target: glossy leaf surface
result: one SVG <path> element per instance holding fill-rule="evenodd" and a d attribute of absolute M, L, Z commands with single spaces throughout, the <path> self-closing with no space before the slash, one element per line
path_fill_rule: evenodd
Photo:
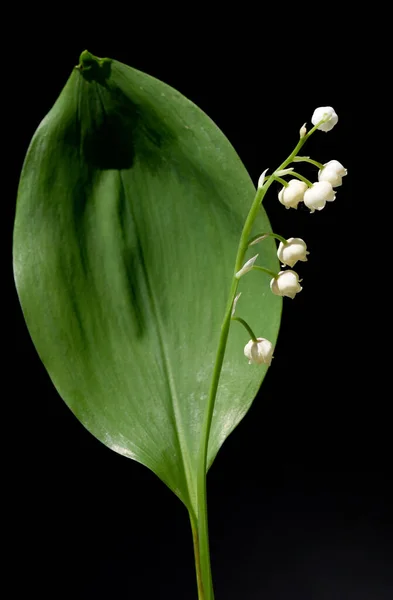
<path fill-rule="evenodd" d="M 205 113 L 168 85 L 116 61 L 95 61 L 85 52 L 82 68 L 74 69 L 61 95 L 34 135 L 25 161 L 19 187 L 14 238 L 14 270 L 19 297 L 33 342 L 58 392 L 82 424 L 108 447 L 149 467 L 195 512 L 196 508 L 195 475 L 201 425 L 241 229 L 255 193 L 254 185 L 230 143 Z M 266 372 L 265 366 L 249 366 L 242 352 L 248 336 L 239 324 L 232 323 L 209 444 L 209 466 L 224 440 L 247 412 Z M 269 277 L 253 271 L 242 278 L 237 313 L 249 322 L 257 334 L 276 342 L 282 301 L 269 291 Z M 259 245 L 259 264 L 279 271 L 274 241 L 268 238 Z M 271 230 L 262 208 L 254 232 Z"/>

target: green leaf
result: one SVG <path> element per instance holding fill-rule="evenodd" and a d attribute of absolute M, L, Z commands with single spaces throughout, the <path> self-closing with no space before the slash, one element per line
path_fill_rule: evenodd
<path fill-rule="evenodd" d="M 85 51 L 55 105 L 37 129 L 27 153 L 19 186 L 14 237 L 14 270 L 19 297 L 33 342 L 59 394 L 86 428 L 112 450 L 142 463 L 156 473 L 195 514 L 197 458 L 201 426 L 240 234 L 255 193 L 255 187 L 229 141 L 203 112 L 174 89 L 156 79 L 113 60 L 97 60 Z M 265 374 L 267 367 L 249 366 L 242 352 L 248 335 L 238 323 L 232 323 L 209 441 L 209 467 L 225 439 L 248 411 Z M 237 314 L 248 321 L 257 334 L 276 342 L 281 312 L 281 299 L 269 292 L 269 276 L 252 271 L 241 279 Z M 259 245 L 259 265 L 279 271 L 274 239 L 266 239 Z M 262 208 L 254 232 L 271 230 Z"/>

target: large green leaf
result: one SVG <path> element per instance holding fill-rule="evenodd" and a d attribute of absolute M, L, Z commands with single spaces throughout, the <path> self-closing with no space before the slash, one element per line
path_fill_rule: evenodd
<path fill-rule="evenodd" d="M 14 239 L 14 270 L 19 297 L 33 342 L 58 392 L 83 425 L 108 447 L 149 467 L 194 511 L 196 506 L 196 461 L 202 420 L 241 229 L 256 190 L 232 146 L 213 122 L 197 107 L 168 85 L 116 61 L 97 61 L 84 52 L 82 68 L 75 68 L 55 105 L 37 129 L 27 154 L 19 186 Z M 214 415 L 209 446 L 209 467 L 223 442 L 248 410 L 264 376 L 267 367 L 249 366 L 242 352 L 248 336 L 239 323 L 232 324 Z M 281 299 L 270 292 L 268 276 L 253 271 L 241 280 L 238 314 L 248 320 L 257 334 L 276 341 L 281 313 Z M 266 240 L 260 246 L 260 264 L 278 270 L 274 240 Z M 262 208 L 254 232 L 271 230 Z"/>

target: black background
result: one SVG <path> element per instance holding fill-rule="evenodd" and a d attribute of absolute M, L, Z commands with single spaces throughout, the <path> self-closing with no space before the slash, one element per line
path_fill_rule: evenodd
<path fill-rule="evenodd" d="M 18 127 L 12 138 L 11 169 L 13 181 L 12 201 L 27 146 L 42 117 L 50 110 L 84 47 L 99 56 L 110 56 L 167 82 L 195 102 L 217 123 L 235 147 L 255 183 L 265 167 L 275 168 L 289 153 L 296 142 L 299 129 L 317 106 L 332 105 L 340 117 L 338 124 L 330 133 L 317 132 L 303 152 L 322 162 L 337 158 L 350 171 L 334 202 L 319 213 L 285 210 L 277 201 L 278 186 L 266 196 L 265 205 L 274 230 L 285 236 L 304 237 L 310 250 L 309 263 L 299 265 L 305 290 L 293 301 L 285 298 L 282 325 L 274 362 L 248 415 L 225 443 L 208 476 L 211 548 L 216 600 L 340 600 L 385 600 L 393 598 L 393 547 L 391 431 L 388 413 L 389 392 L 382 391 L 378 367 L 382 352 L 374 337 L 385 305 L 375 293 L 379 286 L 370 254 L 376 254 L 373 215 L 365 212 L 367 198 L 354 185 L 364 174 L 357 158 L 360 141 L 355 96 L 358 69 L 352 56 L 320 51 L 323 32 L 317 29 L 306 41 L 300 39 L 306 28 L 297 20 L 283 50 L 284 32 L 276 26 L 274 46 L 258 35 L 258 23 L 237 24 L 230 33 L 222 22 L 219 36 L 204 21 L 195 36 L 186 25 L 178 31 L 139 26 L 133 21 L 127 35 L 91 39 L 89 31 L 79 37 L 78 19 L 71 33 L 56 44 L 55 35 L 42 32 L 14 48 L 15 61 L 24 66 L 13 72 L 10 87 L 16 103 L 9 108 L 18 112 Z M 186 511 L 172 493 L 146 468 L 110 451 L 83 429 L 56 393 L 32 345 L 14 292 L 13 351 L 10 358 L 12 380 L 10 436 L 6 463 L 10 473 L 11 541 L 7 547 L 13 576 L 11 599 L 30 594 L 43 598 L 167 598 L 183 600 L 196 598 L 191 537 Z M 16 200 L 10 206 L 10 233 Z"/>

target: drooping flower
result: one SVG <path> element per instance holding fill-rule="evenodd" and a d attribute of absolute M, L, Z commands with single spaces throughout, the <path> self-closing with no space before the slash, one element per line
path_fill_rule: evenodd
<path fill-rule="evenodd" d="M 306 183 L 297 179 L 293 179 L 288 182 L 288 186 L 282 188 L 278 195 L 279 201 L 287 208 L 293 208 L 297 209 L 298 204 L 302 201 L 305 193 L 308 188 Z"/>
<path fill-rule="evenodd" d="M 250 340 L 244 348 L 244 352 L 245 356 L 249 359 L 249 364 L 265 364 L 270 366 L 273 357 L 273 353 L 274 349 L 270 341 L 264 338 L 257 338 L 257 341 Z"/>
<path fill-rule="evenodd" d="M 294 271 L 290 270 L 280 271 L 277 277 L 272 279 L 270 283 L 271 291 L 276 295 L 282 296 L 286 296 L 292 299 L 294 298 L 296 294 L 302 290 L 302 286 L 300 286 L 298 274 Z"/>
<path fill-rule="evenodd" d="M 336 124 L 338 121 L 338 116 L 332 107 L 318 107 L 314 112 L 312 116 L 311 121 L 314 126 L 318 124 L 322 119 L 326 119 L 324 123 L 321 124 L 317 129 L 326 132 L 330 131 Z"/>
<path fill-rule="evenodd" d="M 328 181 L 333 187 L 337 187 L 342 185 L 342 177 L 347 175 L 347 171 L 339 161 L 335 160 L 332 160 L 327 163 L 324 166 L 318 173 L 318 181 Z"/>
<path fill-rule="evenodd" d="M 278 248 L 277 255 L 282 264 L 291 267 L 295 265 L 297 261 L 307 261 L 307 257 L 308 253 L 306 243 L 300 238 L 289 238 L 285 245 L 282 241 Z"/>
<path fill-rule="evenodd" d="M 324 208 L 327 202 L 334 201 L 336 196 L 332 186 L 328 181 L 322 181 L 314 183 L 312 187 L 307 189 L 304 195 L 304 204 L 309 208 L 312 214 L 316 210 L 320 211 Z"/>

